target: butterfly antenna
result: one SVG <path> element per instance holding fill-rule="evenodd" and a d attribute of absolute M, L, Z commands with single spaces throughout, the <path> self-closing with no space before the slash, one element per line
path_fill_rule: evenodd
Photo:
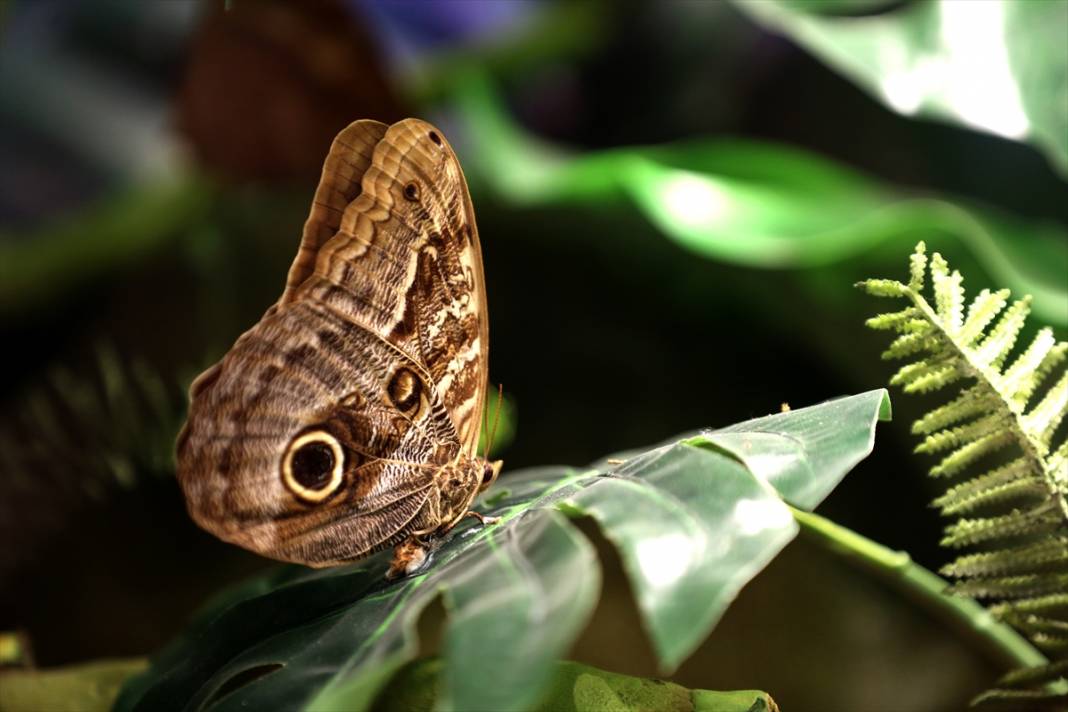
<path fill-rule="evenodd" d="M 484 459 L 488 460 L 488 455 L 491 449 L 492 441 L 494 440 L 499 421 L 503 396 L 503 384 L 498 384 L 498 397 L 494 417 L 493 426 L 488 435 L 484 452 Z"/>
<path fill-rule="evenodd" d="M 491 436 L 488 427 L 488 410 L 484 400 L 482 414 L 482 432 L 485 437 L 483 441 L 483 446 L 484 454 L 483 459 L 486 459 L 486 455 L 488 454 L 488 447 Z"/>

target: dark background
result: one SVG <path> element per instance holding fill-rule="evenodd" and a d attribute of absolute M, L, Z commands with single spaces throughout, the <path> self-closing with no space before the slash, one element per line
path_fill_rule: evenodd
<path fill-rule="evenodd" d="M 741 137 L 802 148 L 908 193 L 948 196 L 1049 226 L 1062 242 L 1068 218 L 1063 181 L 1035 148 L 930 120 L 901 117 L 782 37 L 766 32 L 728 2 L 380 3 L 365 1 L 182 3 L 121 1 L 56 3 L 36 1 L 5 4 L 0 62 L 0 249 L 5 261 L 0 334 L 6 377 L 0 385 L 0 535 L 0 629 L 25 631 L 40 665 L 149 653 L 171 638 L 206 595 L 270 563 L 216 541 L 193 527 L 172 477 L 170 451 L 191 376 L 220 356 L 280 293 L 329 141 L 351 119 L 422 116 L 444 128 L 468 167 L 483 126 L 458 118 L 453 95 L 476 66 L 521 130 L 583 156 L 597 151 L 713 137 Z M 893 371 L 878 358 L 886 341 L 862 326 L 880 305 L 851 287 L 866 276 L 902 277 L 914 242 L 922 238 L 964 270 L 970 292 L 992 282 L 963 243 L 916 227 L 844 261 L 813 268 L 767 268 L 706 258 L 667 238 L 627 199 L 525 202 L 496 187 L 491 174 L 467 167 L 482 243 L 491 319 L 491 376 L 513 404 L 515 437 L 500 452 L 508 470 L 537 464 L 580 463 L 699 427 L 716 426 L 882 386 Z M 948 709 L 983 688 L 993 670 L 940 626 L 828 555 L 803 542 L 793 546 L 747 589 L 713 637 L 675 679 L 698 688 L 766 688 L 788 709 L 808 709 L 832 690 L 841 707 L 878 700 L 883 709 Z M 929 402 L 894 392 L 895 421 L 881 426 L 875 450 L 822 506 L 820 513 L 936 569 L 952 556 L 937 547 L 943 523 L 927 504 L 940 490 L 926 479 L 907 426 Z M 574 656 L 622 672 L 654 674 L 619 568 L 610 569 L 601 610 Z M 908 3 L 869 3 L 855 14 L 892 14 Z M 410 79 L 427 66 L 437 68 L 437 86 Z"/>

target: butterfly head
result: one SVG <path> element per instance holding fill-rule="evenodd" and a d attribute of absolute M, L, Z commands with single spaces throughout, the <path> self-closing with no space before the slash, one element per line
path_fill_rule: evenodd
<path fill-rule="evenodd" d="M 481 492 L 489 488 L 497 480 L 503 464 L 502 460 L 491 461 L 482 459 L 483 470 L 481 483 L 478 491 Z"/>

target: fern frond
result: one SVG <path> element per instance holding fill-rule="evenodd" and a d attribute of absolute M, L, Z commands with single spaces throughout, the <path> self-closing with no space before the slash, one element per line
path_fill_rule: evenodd
<path fill-rule="evenodd" d="M 1005 515 L 981 518 L 961 519 L 946 528 L 945 536 L 940 543 L 944 546 L 955 548 L 997 540 L 1012 539 L 1028 535 L 1038 535 L 1056 532 L 1062 523 L 1059 513 L 1046 507 L 1024 511 L 1015 511 Z"/>
<path fill-rule="evenodd" d="M 995 413 L 975 420 L 965 425 L 954 428 L 947 428 L 928 435 L 913 451 L 917 453 L 932 454 L 952 448 L 958 448 L 978 440 L 988 435 L 994 435 L 1001 431 L 1004 425 L 1003 418 L 1000 414 Z"/>
<path fill-rule="evenodd" d="M 863 289 L 872 296 L 885 297 L 897 297 L 906 296 L 909 291 L 909 287 L 895 280 L 877 279 L 870 279 L 857 283 L 857 286 Z"/>
<path fill-rule="evenodd" d="M 948 592 L 968 596 L 976 598 L 1024 599 L 1060 594 L 1068 589 L 1068 574 L 1027 574 L 1025 575 L 986 578 L 982 577 L 972 577 L 964 578 L 950 586 Z"/>
<path fill-rule="evenodd" d="M 1014 442 L 1014 436 L 1010 431 L 1001 430 L 994 432 L 988 433 L 976 439 L 967 442 L 948 455 L 937 465 L 932 468 L 930 472 L 931 476 L 938 477 L 956 475 L 967 467 L 985 456 L 998 450 Z"/>
<path fill-rule="evenodd" d="M 984 289 L 973 301 L 969 308 L 968 315 L 958 339 L 963 344 L 971 346 L 978 340 L 988 326 L 1007 304 L 1010 291 L 1005 289 L 994 292 Z"/>
<path fill-rule="evenodd" d="M 1034 645 L 1044 652 L 1057 654 L 1068 651 L 1068 635 L 1062 634 L 1049 633 L 1042 631 L 1037 631 L 1028 636 Z"/>
<path fill-rule="evenodd" d="M 900 335 L 882 355 L 883 360 L 902 359 L 926 351 L 934 351 L 938 345 L 938 340 L 929 334 L 929 331 L 913 331 Z"/>
<path fill-rule="evenodd" d="M 1004 313 L 991 332 L 978 345 L 973 351 L 972 362 L 981 369 L 993 369 L 993 373 L 997 372 L 1001 367 L 1015 343 L 1016 339 L 1030 312 L 1031 297 L 1029 295 L 1022 299 L 1017 301 Z"/>
<path fill-rule="evenodd" d="M 1065 416 L 1068 409 L 1068 372 L 1066 372 L 1053 387 L 1049 389 L 1044 398 L 1022 417 L 1023 430 L 1040 445 L 1040 450 L 1043 454 L 1048 452 L 1054 432 Z"/>
<path fill-rule="evenodd" d="M 1050 614 L 1057 613 L 1068 614 L 1068 593 L 1058 593 L 1049 595 L 996 604 L 988 608 L 993 615 L 1001 618 L 1013 614 Z"/>
<path fill-rule="evenodd" d="M 999 686 L 1016 687 L 1032 683 L 1052 681 L 1068 673 L 1068 660 L 1063 660 L 1045 665 L 1026 668 L 1008 673 L 998 680 Z"/>
<path fill-rule="evenodd" d="M 962 391 L 960 395 L 952 401 L 931 411 L 913 424 L 912 433 L 919 435 L 925 435 L 930 434 L 954 424 L 994 410 L 998 403 L 997 399 L 978 386 L 972 386 Z"/>
<path fill-rule="evenodd" d="M 957 334 L 963 325 L 964 301 L 964 293 L 961 274 L 957 271 L 949 272 L 948 264 L 938 252 L 931 257 L 930 268 L 936 303 L 937 313 L 941 319 L 946 331 L 951 334 Z"/>
<path fill-rule="evenodd" d="M 966 308 L 963 279 L 938 252 L 928 258 L 922 242 L 910 259 L 908 285 L 892 280 L 869 280 L 860 284 L 872 295 L 906 300 L 904 308 L 868 320 L 868 327 L 897 333 L 883 357 L 906 360 L 889 381 L 907 392 L 948 392 L 947 401 L 913 423 L 913 432 L 922 438 L 915 451 L 942 457 L 929 471 L 933 477 L 964 477 L 933 502 L 946 516 L 961 517 L 947 527 L 942 545 L 955 548 L 979 546 L 983 550 L 961 556 L 943 568 L 944 573 L 958 579 L 949 590 L 965 596 L 998 599 L 991 610 L 1021 630 L 1034 644 L 1061 657 L 1048 666 L 1024 671 L 998 684 L 1038 686 L 1028 690 L 993 689 L 985 698 L 1007 700 L 1066 700 L 1068 656 L 1068 520 L 1068 441 L 1056 443 L 1068 412 L 1068 343 L 1056 340 L 1052 329 L 1041 328 L 1024 350 L 1016 347 L 1030 311 L 1030 295 L 1010 303 L 1009 290 L 981 290 Z M 930 303 L 925 293 L 926 273 L 930 273 Z M 1051 680 L 1061 687 L 1050 698 Z"/>
<path fill-rule="evenodd" d="M 1020 458 L 1007 465 L 961 485 L 950 489 L 945 495 L 936 499 L 933 504 L 940 508 L 943 516 L 963 515 L 1000 504 L 1042 501 L 1048 493 L 1047 483 L 1044 478 L 1027 475 L 1026 461 Z"/>
<path fill-rule="evenodd" d="M 926 249 L 925 243 L 920 242 L 917 246 L 910 258 L 910 274 L 909 289 L 917 293 L 923 291 L 925 274 L 927 264 Z"/>
<path fill-rule="evenodd" d="M 991 576 L 1030 573 L 1055 568 L 1059 565 L 1068 564 L 1068 546 L 1059 537 L 1045 541 L 1041 541 L 1019 547 L 999 549 L 960 557 L 940 570 L 944 575 L 957 577 L 970 576 Z"/>
<path fill-rule="evenodd" d="M 0 425 L 0 540 L 20 543 L 0 549 L 0 578 L 25 558 L 55 530 L 65 525 L 73 512 L 125 489 L 129 489 L 153 477 L 170 476 L 173 472 L 173 442 L 185 413 L 185 398 L 180 379 L 165 377 L 142 362 L 122 357 L 114 348 L 99 346 L 94 360 L 81 366 L 78 373 L 66 367 L 50 370 L 44 382 L 25 394 L 11 411 L 16 415 Z"/>
<path fill-rule="evenodd" d="M 1042 379 L 1037 369 L 1057 344 L 1051 328 L 1044 328 L 1036 336 L 1027 350 L 1016 359 L 1011 366 L 1006 369 L 1004 374 L 996 379 L 1001 391 L 1009 396 L 1011 402 L 1017 409 L 1022 411 Z"/>
<path fill-rule="evenodd" d="M 891 385 L 900 385 L 906 393 L 923 393 L 938 390 L 959 380 L 967 374 L 959 365 L 945 360 L 936 360 L 930 359 L 903 366 L 890 380 Z"/>
<path fill-rule="evenodd" d="M 881 314 L 866 321 L 868 327 L 877 330 L 891 330 L 900 333 L 913 333 L 918 330 L 930 331 L 930 324 L 921 318 L 921 313 L 913 307 L 908 307 L 901 311 Z"/>

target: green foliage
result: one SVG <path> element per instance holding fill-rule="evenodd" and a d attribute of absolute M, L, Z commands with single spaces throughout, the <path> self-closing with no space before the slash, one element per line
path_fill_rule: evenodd
<path fill-rule="evenodd" d="M 890 381 L 907 392 L 922 393 L 949 390 L 954 397 L 916 422 L 912 431 L 923 438 L 915 451 L 940 457 L 930 471 L 933 477 L 958 479 L 934 504 L 957 520 L 948 526 L 942 543 L 951 548 L 974 547 L 979 551 L 962 556 L 946 566 L 943 572 L 960 579 L 953 589 L 972 596 L 1005 599 L 991 610 L 1024 632 L 1038 648 L 1062 657 L 1068 645 L 1068 612 L 1063 604 L 1068 582 L 1068 443 L 1059 427 L 1068 412 L 1068 343 L 1056 341 L 1050 328 L 1041 329 L 1027 348 L 1013 349 L 1030 309 L 1028 296 L 1009 304 L 1009 290 L 983 291 L 966 307 L 961 273 L 952 270 L 938 252 L 928 261 L 922 241 L 911 258 L 909 283 L 873 279 L 859 285 L 875 296 L 905 298 L 911 303 L 902 310 L 868 319 L 868 327 L 898 333 L 883 358 L 909 360 Z M 1056 664 L 1016 675 L 1003 685 L 1038 685 L 1057 679 L 1061 704 L 1068 700 L 1061 668 Z M 924 296 L 924 283 L 929 272 L 935 306 Z M 1001 689 L 985 694 L 984 701 L 1000 698 Z"/>
<path fill-rule="evenodd" d="M 645 679 L 616 674 L 573 662 L 558 662 L 555 667 L 548 690 L 542 700 L 531 712 L 771 712 L 778 708 L 767 693 L 752 690 L 723 692 L 703 690 L 689 690 L 669 682 Z M 423 712 L 432 708 L 440 692 L 443 666 L 439 659 L 417 661 L 404 667 L 389 685 L 374 708 L 374 712 Z"/>
<path fill-rule="evenodd" d="M 519 207 L 576 203 L 591 206 L 624 199 L 632 202 L 656 230 L 687 249 L 705 257 L 755 267 L 774 269 L 822 267 L 866 254 L 884 243 L 912 242 L 917 234 L 942 234 L 965 245 L 994 281 L 1034 295 L 1033 308 L 1044 318 L 1061 326 L 1068 325 L 1068 292 L 1063 277 L 1063 266 L 1068 260 L 1066 234 L 1059 226 L 1012 219 L 989 208 L 950 198 L 918 197 L 811 153 L 784 146 L 739 139 L 693 140 L 657 146 L 634 146 L 578 155 L 529 135 L 508 115 L 494 86 L 475 71 L 456 86 L 454 98 L 467 127 L 457 140 L 467 175 L 474 185 L 485 183 L 502 198 Z"/>
<path fill-rule="evenodd" d="M 65 216 L 27 234 L 12 234 L 8 231 L 0 232 L 0 316 L 11 316 L 44 305 L 98 277 L 144 258 L 200 219 L 209 206 L 211 190 L 203 180 L 188 177 L 175 181 L 149 184 L 114 196 L 77 215 Z"/>
<path fill-rule="evenodd" d="M 771 0 L 764 2 L 736 2 L 736 6 L 768 26 L 787 35 L 893 109 L 905 115 L 924 114 L 1014 139 L 1029 141 L 1044 151 L 1062 174 L 1068 174 L 1068 63 L 1064 47 L 1064 29 L 1068 23 L 1068 4 L 1062 1 L 1022 2 L 995 0 L 965 4 L 956 0 L 916 0 L 891 7 L 891 11 L 849 18 L 821 16 L 811 10 L 850 11 L 872 9 L 877 3 L 840 0 L 802 3 Z M 883 1 L 883 8 L 895 4 Z"/>
<path fill-rule="evenodd" d="M 185 395 L 175 379 L 165 377 L 141 360 L 122 358 L 114 347 L 103 343 L 96 348 L 95 358 L 78 368 L 52 367 L 42 383 L 24 393 L 0 429 L 0 539 L 24 542 L 21 546 L 6 547 L 0 555 L 0 573 L 11 570 L 22 558 L 33 554 L 32 544 L 65 525 L 69 516 L 85 505 L 107 499 L 117 490 L 131 490 L 146 478 L 173 475 L 173 442 L 185 413 Z"/>
<path fill-rule="evenodd" d="M 502 520 L 484 529 L 468 520 L 440 543 L 423 572 L 391 583 L 383 579 L 390 552 L 352 565 L 318 572 L 291 566 L 227 593 L 205 611 L 184 636 L 156 658 L 149 672 L 128 684 L 118 704 L 119 710 L 154 709 L 173 699 L 187 700 L 192 708 L 221 710 L 274 708 L 367 709 L 390 676 L 417 655 L 416 622 L 423 608 L 440 594 L 449 617 L 444 629 L 442 685 L 437 704 L 444 709 L 530 709 L 543 695 L 555 664 L 582 630 L 597 599 L 601 573 L 592 546 L 565 516 L 590 515 L 618 549 L 663 670 L 672 671 L 706 636 L 743 585 L 758 573 L 796 534 L 799 528 L 783 498 L 811 508 L 872 448 L 875 423 L 890 416 L 886 392 L 880 390 L 688 437 L 641 453 L 626 453 L 585 469 L 547 467 L 506 474 L 479 504 L 479 510 Z"/>
<path fill-rule="evenodd" d="M 0 468 L 6 487 L 34 489 L 47 485 L 49 498 L 72 488 L 79 497 L 94 498 L 104 496 L 110 487 L 131 488 L 139 476 L 172 474 L 173 441 L 185 413 L 185 396 L 174 381 L 161 375 L 142 360 L 122 358 L 112 345 L 101 343 L 96 349 L 95 358 L 86 368 L 52 367 L 45 383 L 23 394 L 17 418 L 0 432 Z"/>

